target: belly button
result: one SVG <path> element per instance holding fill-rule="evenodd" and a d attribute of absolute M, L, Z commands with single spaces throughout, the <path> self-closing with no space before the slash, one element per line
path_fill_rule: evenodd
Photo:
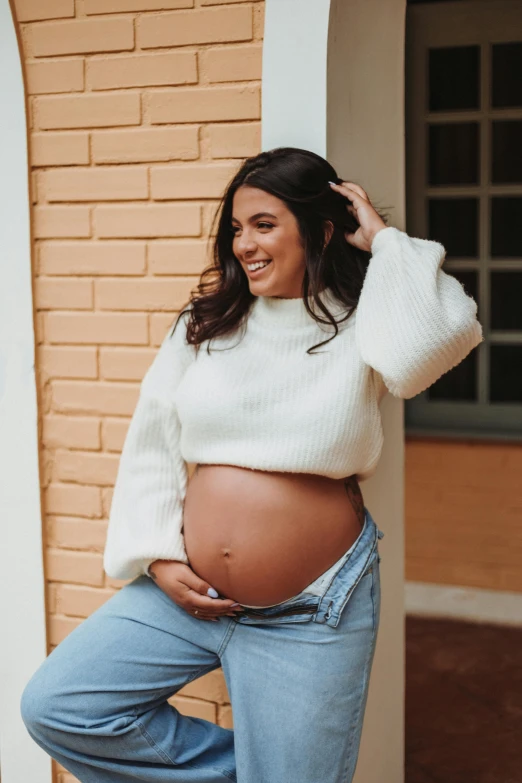
<path fill-rule="evenodd" d="M 229 549 L 223 549 L 223 553 L 225 557 L 229 557 L 231 553 L 231 550 Z"/>

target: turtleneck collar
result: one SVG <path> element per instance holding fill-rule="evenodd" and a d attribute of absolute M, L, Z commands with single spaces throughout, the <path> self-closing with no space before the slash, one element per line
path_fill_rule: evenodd
<path fill-rule="evenodd" d="M 307 311 L 302 297 L 292 298 L 280 298 L 272 296 L 257 296 L 254 302 L 249 317 L 267 326 L 285 327 L 320 326 Z M 335 297 L 330 289 L 326 288 L 318 295 L 333 316 L 337 318 L 346 314 L 347 310 L 346 306 Z M 309 297 L 310 308 L 321 317 L 325 317 L 323 313 L 314 306 L 313 297 Z"/>

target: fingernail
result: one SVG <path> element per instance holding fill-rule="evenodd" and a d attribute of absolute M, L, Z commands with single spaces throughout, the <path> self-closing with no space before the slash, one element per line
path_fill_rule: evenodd
<path fill-rule="evenodd" d="M 232 606 L 237 606 L 241 605 L 237 602 L 236 602 L 231 605 Z"/>
<path fill-rule="evenodd" d="M 211 596 L 209 597 L 217 598 L 219 594 L 213 587 L 209 587 L 207 591 L 207 595 Z"/>
<path fill-rule="evenodd" d="M 328 181 L 328 184 L 332 185 L 336 185 L 336 183 L 334 182 Z"/>

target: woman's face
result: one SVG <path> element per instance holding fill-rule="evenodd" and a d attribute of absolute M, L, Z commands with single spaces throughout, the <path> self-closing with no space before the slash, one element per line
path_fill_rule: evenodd
<path fill-rule="evenodd" d="M 243 185 L 238 188 L 233 198 L 232 222 L 233 240 L 232 248 L 248 279 L 251 293 L 257 296 L 270 296 L 286 298 L 297 298 L 301 296 L 302 282 L 305 270 L 305 254 L 295 216 L 280 199 L 258 188 Z M 249 264 L 270 261 L 267 266 L 258 270 L 249 270 Z"/>

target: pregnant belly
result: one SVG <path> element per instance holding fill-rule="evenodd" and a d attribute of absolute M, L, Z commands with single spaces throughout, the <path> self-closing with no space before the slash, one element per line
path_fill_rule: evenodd
<path fill-rule="evenodd" d="M 263 606 L 282 602 L 296 595 L 336 562 L 359 536 L 364 519 L 362 496 L 354 477 L 337 480 L 317 475 L 260 471 L 225 465 L 198 465 L 188 485 L 184 508 L 184 534 L 185 546 L 192 570 L 216 589 L 222 597 L 230 598 L 246 605 Z"/>

